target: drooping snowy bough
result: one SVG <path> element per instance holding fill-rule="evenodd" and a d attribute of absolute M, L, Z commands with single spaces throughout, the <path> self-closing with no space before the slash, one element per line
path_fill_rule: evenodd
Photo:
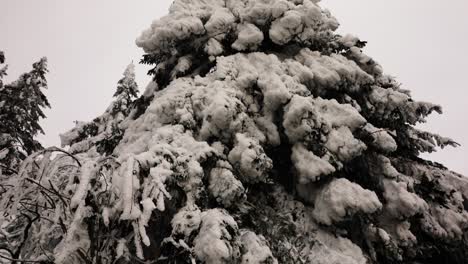
<path fill-rule="evenodd" d="M 384 74 L 380 65 L 361 51 L 366 43 L 352 36 L 334 34 L 339 22 L 313 0 L 175 0 L 168 15 L 154 22 L 136 41 L 146 51 L 143 62 L 155 66 L 150 72 L 154 78 L 142 96 L 125 106 L 125 111 L 108 112 L 91 123 L 83 123 L 62 136 L 71 153 L 53 156 L 46 150 L 29 158 L 16 176 L 3 181 L 1 201 L 3 216 L 1 254 L 18 259 L 30 259 L 61 263 L 348 263 L 465 263 L 468 258 L 468 179 L 437 164 L 417 158 L 419 154 L 457 143 L 449 139 L 416 129 L 415 125 L 432 112 L 442 112 L 439 106 L 414 100 L 393 78 Z M 110 137 L 109 123 L 120 133 L 118 137 Z"/>

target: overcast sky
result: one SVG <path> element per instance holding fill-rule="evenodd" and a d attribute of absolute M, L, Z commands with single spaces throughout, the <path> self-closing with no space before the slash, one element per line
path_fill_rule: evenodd
<path fill-rule="evenodd" d="M 23 72 L 29 71 L 32 63 L 42 56 L 48 56 L 50 72 L 48 76 L 49 88 L 47 95 L 53 108 L 45 113 L 49 117 L 41 122 L 47 135 L 39 137 L 45 146 L 60 144 L 58 134 L 72 128 L 74 120 L 90 120 L 104 111 L 127 64 L 139 61 L 142 53 L 133 42 L 141 31 L 149 26 L 151 21 L 165 14 L 172 1 L 168 0 L 73 0 L 0 0 L 0 49 L 5 51 L 9 68 L 7 81 L 11 81 Z M 447 2 L 429 0 L 324 0 L 321 5 L 329 8 L 341 23 L 340 33 L 351 33 L 369 42 L 365 52 L 375 58 L 383 67 L 385 72 L 398 77 L 404 88 L 412 91 L 414 99 L 439 103 L 444 107 L 444 115 L 431 117 L 422 127 L 457 140 L 463 146 L 456 149 L 449 148 L 424 157 L 441 162 L 452 169 L 468 175 L 468 114 L 466 85 L 468 72 L 468 0 L 451 0 Z M 146 75 L 147 66 L 137 64 L 137 81 L 142 91 L 150 79 Z"/>

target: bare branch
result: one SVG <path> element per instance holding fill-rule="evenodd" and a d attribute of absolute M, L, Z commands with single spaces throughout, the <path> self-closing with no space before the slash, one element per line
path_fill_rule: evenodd
<path fill-rule="evenodd" d="M 14 262 L 31 263 L 42 263 L 45 261 L 39 260 L 24 260 L 12 258 L 4 256 L 0 254 L 0 258 L 8 260 L 14 263 Z"/>
<path fill-rule="evenodd" d="M 13 169 L 12 169 L 5 165 L 0 163 L 0 167 L 1 167 L 8 170 L 9 171 L 15 174 L 19 173 L 15 170 Z"/>

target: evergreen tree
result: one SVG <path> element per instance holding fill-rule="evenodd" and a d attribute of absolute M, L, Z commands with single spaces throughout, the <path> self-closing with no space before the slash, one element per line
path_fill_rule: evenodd
<path fill-rule="evenodd" d="M 7 65 L 3 66 L 1 65 L 5 63 L 5 59 L 4 52 L 2 51 L 0 51 L 0 91 L 3 90 L 3 79 L 5 75 L 6 77 Z"/>
<path fill-rule="evenodd" d="M 5 63 L 5 59 L 4 52 L 2 51 L 0 51 L 0 91 L 2 91 L 4 87 L 3 83 L 3 79 L 7 74 L 7 65 L 3 66 L 1 65 Z M 0 102 L 1 104 L 1 100 Z"/>
<path fill-rule="evenodd" d="M 11 162 L 6 162 L 7 160 L 7 156 L 10 151 L 8 146 L 10 145 L 11 138 L 8 134 L 2 133 L 0 133 L 0 166 L 3 168 L 0 168 L 0 173 L 4 170 L 10 170 L 9 165 L 5 165 L 10 163 Z M 6 65 L 4 66 L 1 65 L 5 63 L 5 58 L 4 53 L 5 52 L 1 51 L 0 52 L 0 112 L 6 102 L 2 100 L 1 93 L 2 95 L 4 89 L 3 80 L 4 76 L 6 75 L 7 67 Z"/>
<path fill-rule="evenodd" d="M 74 145 L 70 150 L 72 153 L 90 149 L 95 146 L 97 151 L 102 154 L 111 154 L 123 136 L 123 131 L 120 124 L 127 118 L 130 113 L 131 108 L 138 94 L 138 87 L 135 78 L 135 66 L 131 62 L 124 71 L 123 77 L 118 81 L 116 91 L 113 96 L 115 99 L 101 116 L 97 117 L 91 122 L 77 122 L 75 128 L 68 132 L 61 135 L 62 145 Z"/>
<path fill-rule="evenodd" d="M 129 64 L 124 72 L 124 77 L 118 81 L 117 89 L 113 96 L 117 99 L 116 100 L 113 106 L 113 111 L 112 111 L 114 115 L 119 112 L 128 113 L 129 107 L 132 101 L 136 99 L 138 95 L 138 88 L 137 84 L 135 80 L 135 67 L 133 63 Z"/>
<path fill-rule="evenodd" d="M 2 86 L 0 92 L 0 102 L 2 102 L 2 106 L 0 110 L 0 134 L 2 134 L 2 152 L 9 152 L 2 160 L 3 164 L 11 168 L 15 168 L 17 163 L 24 159 L 28 155 L 43 148 L 42 146 L 34 137 L 44 132 L 39 124 L 39 120 L 46 117 L 42 109 L 50 106 L 46 96 L 43 94 L 42 89 L 47 89 L 47 82 L 45 76 L 47 72 L 47 59 L 43 58 L 33 64 L 33 69 L 28 73 L 21 75 L 19 79 L 10 84 Z"/>
<path fill-rule="evenodd" d="M 420 158 L 418 154 L 457 144 L 453 140 L 414 128 L 431 112 L 441 112 L 440 106 L 414 100 L 395 79 L 384 74 L 381 66 L 362 51 L 366 43 L 353 36 L 335 34 L 339 22 L 328 12 L 320 8 L 317 0 L 210 0 L 175 0 L 168 15 L 153 23 L 136 41 L 146 51 L 143 62 L 155 66 L 150 72 L 154 78 L 143 95 L 132 104 L 128 115 L 118 126 L 124 133 L 110 155 L 98 154 L 88 138 L 77 140 L 84 127 L 73 130 L 61 138 L 74 155 L 59 155 L 52 161 L 48 153 L 57 149 L 43 151 L 29 157 L 16 178 L 5 182 L 6 190 L 0 200 L 0 208 L 12 216 L 28 216 L 26 223 L 34 222 L 34 230 L 10 220 L 4 226 L 27 236 L 6 245 L 16 258 L 64 263 L 322 263 L 351 264 L 384 263 L 465 263 L 468 258 L 468 179 L 437 164 Z M 97 124 L 110 124 L 120 115 L 109 114 Z M 108 132 L 100 125 L 93 136 L 92 142 Z"/>
<path fill-rule="evenodd" d="M 18 80 L 10 84 L 4 85 L 0 88 L 0 101 L 2 104 L 0 111 L 0 133 L 2 136 L 2 152 L 7 153 L 2 162 L 11 169 L 15 168 L 17 163 L 22 160 L 27 156 L 38 150 L 42 149 L 41 144 L 33 138 L 40 133 L 44 133 L 39 123 L 40 118 L 46 118 L 43 109 L 50 106 L 46 96 L 43 94 L 42 89 L 47 89 L 47 82 L 45 76 L 47 72 L 47 58 L 42 58 L 41 60 L 33 64 L 33 69 L 28 73 L 21 75 Z M 6 70 L 2 70 L 0 75 L 4 75 Z M 2 53 L 2 59 L 5 59 Z"/>
<path fill-rule="evenodd" d="M 111 154 L 122 138 L 123 136 L 123 131 L 119 124 L 129 115 L 132 104 L 138 95 L 138 87 L 135 78 L 135 67 L 133 63 L 129 64 L 124 72 L 124 77 L 118 81 L 117 89 L 113 96 L 116 98 L 109 110 L 111 115 L 110 121 L 107 121 L 106 128 L 107 133 L 103 139 L 97 142 L 97 152 L 102 153 Z"/>

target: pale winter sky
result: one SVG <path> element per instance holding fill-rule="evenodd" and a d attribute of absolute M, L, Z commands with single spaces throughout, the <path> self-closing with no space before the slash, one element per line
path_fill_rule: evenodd
<path fill-rule="evenodd" d="M 149 26 L 151 21 L 165 14 L 172 1 L 168 0 L 82 0 L 78 1 L 42 0 L 0 0 L 0 49 L 5 51 L 9 68 L 7 81 L 11 81 L 31 68 L 31 64 L 42 56 L 48 56 L 50 72 L 48 76 L 49 86 L 47 93 L 53 108 L 45 113 L 49 117 L 41 122 L 47 135 L 39 137 L 45 146 L 60 144 L 58 134 L 72 128 L 74 120 L 91 120 L 105 110 L 109 103 L 117 82 L 128 63 L 139 61 L 142 53 L 133 42 L 141 31 Z M 321 5 L 330 9 L 341 23 L 340 33 L 352 33 L 369 42 L 365 52 L 375 58 L 384 68 L 387 73 L 398 77 L 404 88 L 411 90 L 415 99 L 439 103 L 444 107 L 444 115 L 431 117 L 424 128 L 453 138 L 463 145 L 456 149 L 449 148 L 426 157 L 443 163 L 451 169 L 468 175 L 468 114 L 466 85 L 468 65 L 468 0 L 452 0 L 448 3 L 432 0 L 323 0 Z M 142 91 L 150 79 L 146 75 L 147 66 L 137 64 L 137 81 Z"/>

